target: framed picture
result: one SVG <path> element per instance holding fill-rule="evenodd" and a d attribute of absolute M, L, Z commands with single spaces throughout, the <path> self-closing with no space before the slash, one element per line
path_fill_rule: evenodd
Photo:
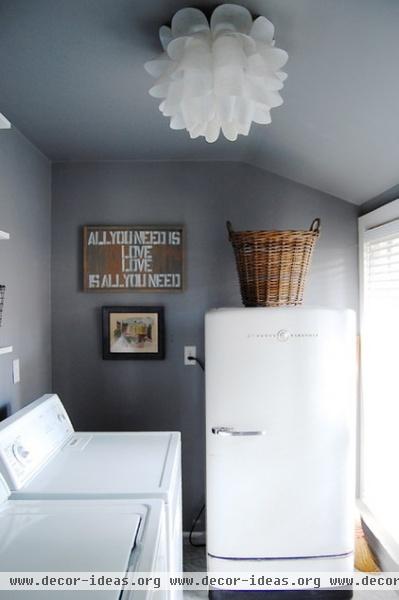
<path fill-rule="evenodd" d="M 2 324 L 3 311 L 5 296 L 6 290 L 6 286 L 4 285 L 0 285 L 0 328 Z"/>
<path fill-rule="evenodd" d="M 141 359 L 164 359 L 164 312 L 163 307 L 155 306 L 107 306 L 102 308 L 103 338 L 103 358 L 112 360 Z"/>

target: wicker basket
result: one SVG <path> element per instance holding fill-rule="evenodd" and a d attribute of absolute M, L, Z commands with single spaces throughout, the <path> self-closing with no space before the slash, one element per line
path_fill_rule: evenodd
<path fill-rule="evenodd" d="M 296 230 L 282 231 L 246 231 L 234 232 L 230 221 L 226 223 L 230 240 L 233 246 L 240 283 L 242 301 L 245 306 L 274 306 L 297 305 L 302 304 L 304 287 L 315 243 L 320 233 L 320 219 L 316 218 L 312 223 L 309 231 Z"/>

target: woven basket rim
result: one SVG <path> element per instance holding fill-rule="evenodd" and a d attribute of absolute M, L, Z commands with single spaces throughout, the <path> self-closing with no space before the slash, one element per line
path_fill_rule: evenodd
<path fill-rule="evenodd" d="M 286 229 L 280 230 L 276 229 L 270 230 L 242 230 L 238 231 L 234 230 L 231 222 L 227 220 L 226 225 L 228 230 L 229 240 L 236 236 L 280 236 L 288 236 L 292 237 L 297 236 L 305 237 L 303 236 L 320 237 L 321 219 L 318 217 L 313 220 L 308 230 L 300 229 Z"/>
<path fill-rule="evenodd" d="M 320 236 L 320 231 L 300 230 L 243 230 L 239 231 L 232 231 L 231 234 L 232 236 L 239 235 L 253 235 L 276 234 L 285 235 L 287 234 L 292 235 L 294 234 L 304 236 L 302 235 L 307 234 L 313 236 Z"/>

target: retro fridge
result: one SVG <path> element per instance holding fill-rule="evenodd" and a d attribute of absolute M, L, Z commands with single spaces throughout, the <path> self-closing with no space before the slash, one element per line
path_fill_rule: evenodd
<path fill-rule="evenodd" d="M 212 310 L 206 316 L 206 372 L 207 540 L 208 570 L 213 571 L 340 571 L 353 569 L 354 483 L 354 423 L 356 399 L 356 353 L 355 314 L 349 310 L 333 310 L 322 308 L 283 307 L 279 308 L 233 308 Z"/>

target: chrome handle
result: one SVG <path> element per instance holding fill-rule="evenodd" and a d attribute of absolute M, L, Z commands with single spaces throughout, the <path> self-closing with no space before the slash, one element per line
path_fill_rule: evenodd
<path fill-rule="evenodd" d="M 216 435 L 227 436 L 258 436 L 265 435 L 267 432 L 260 430 L 249 430 L 244 431 L 240 430 L 236 430 L 230 427 L 212 427 L 212 433 Z"/>

